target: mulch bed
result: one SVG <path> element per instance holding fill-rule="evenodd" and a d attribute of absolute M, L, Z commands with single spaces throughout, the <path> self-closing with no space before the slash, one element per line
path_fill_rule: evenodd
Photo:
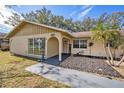
<path fill-rule="evenodd" d="M 77 57 L 73 56 L 71 56 L 69 57 L 60 64 L 60 66 L 64 67 L 65 68 L 73 69 L 82 71 L 87 72 L 96 73 L 101 75 L 105 75 L 115 77 L 124 78 L 119 72 L 114 69 L 109 65 L 106 63 L 104 59 L 92 58 L 87 57 L 75 56 Z"/>

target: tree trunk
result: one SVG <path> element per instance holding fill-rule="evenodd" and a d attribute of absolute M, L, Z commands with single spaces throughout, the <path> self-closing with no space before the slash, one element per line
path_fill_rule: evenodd
<path fill-rule="evenodd" d="M 111 63 L 114 67 L 114 62 L 112 52 L 110 48 L 110 44 L 108 44 L 107 49 L 108 47 L 108 51 L 111 59 Z"/>
<path fill-rule="evenodd" d="M 124 62 L 124 54 L 123 56 L 119 62 L 120 63 L 116 66 L 120 66 L 121 63 Z"/>
<path fill-rule="evenodd" d="M 108 53 L 105 45 L 107 44 L 104 43 L 103 45 L 106 56 L 107 59 L 110 65 L 111 65 L 111 61 L 110 61 Z"/>
<path fill-rule="evenodd" d="M 114 49 L 114 54 L 113 57 L 115 61 L 116 58 L 116 49 Z"/>

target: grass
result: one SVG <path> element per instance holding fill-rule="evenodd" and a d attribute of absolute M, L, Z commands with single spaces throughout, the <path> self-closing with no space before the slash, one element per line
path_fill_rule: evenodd
<path fill-rule="evenodd" d="M 43 77 L 33 74 L 29 72 L 25 71 L 25 68 L 29 66 L 37 63 L 37 62 L 32 60 L 20 57 L 15 56 L 11 56 L 9 52 L 4 52 L 0 51 L 0 87 L 5 87 L 9 88 L 16 87 L 25 87 L 29 88 L 33 87 L 38 88 L 43 87 L 41 88 L 47 87 L 47 88 L 51 87 L 58 88 L 69 87 L 69 86 L 62 84 L 59 83 L 55 81 L 49 80 Z"/>

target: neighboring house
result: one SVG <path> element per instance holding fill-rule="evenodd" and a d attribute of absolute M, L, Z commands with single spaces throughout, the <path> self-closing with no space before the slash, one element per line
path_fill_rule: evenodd
<path fill-rule="evenodd" d="M 83 55 L 94 56 L 101 57 L 105 57 L 104 49 L 103 48 L 103 44 L 100 42 L 92 42 L 91 39 L 91 33 L 90 31 L 84 32 L 74 32 L 72 33 L 66 30 L 41 24 L 36 23 L 27 21 L 22 21 L 19 25 L 14 28 L 7 36 L 7 38 L 10 38 L 10 52 L 14 54 L 26 56 L 30 57 L 34 57 L 39 58 L 44 54 L 45 58 L 54 57 L 52 56 L 59 55 L 59 61 L 63 60 L 62 59 L 62 53 L 68 53 L 75 54 L 80 53 Z M 116 57 L 119 57 L 122 53 L 121 49 L 118 49 L 117 53 L 116 51 Z M 91 45 L 93 46 L 88 46 Z"/>
<path fill-rule="evenodd" d="M 1 49 L 1 44 L 4 38 L 5 34 L 0 32 L 0 47 Z"/>
<path fill-rule="evenodd" d="M 3 38 L 4 37 L 0 36 L 0 47 L 1 49 L 1 44 L 3 40 Z"/>
<path fill-rule="evenodd" d="M 3 50 L 8 50 L 9 48 L 9 40 L 5 38 L 6 33 L 5 35 L 5 33 L 0 33 L 0 49 Z"/>

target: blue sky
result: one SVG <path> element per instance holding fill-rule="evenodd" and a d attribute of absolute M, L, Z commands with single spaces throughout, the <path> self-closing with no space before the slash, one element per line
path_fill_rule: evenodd
<path fill-rule="evenodd" d="M 57 15 L 61 15 L 65 17 L 66 18 L 70 18 L 70 17 L 74 19 L 72 20 L 84 20 L 82 19 L 89 16 L 95 18 L 96 18 L 100 15 L 106 12 L 108 13 L 117 12 L 124 12 L 124 6 L 118 5 L 102 5 L 90 6 L 78 5 L 80 6 L 72 5 L 56 5 L 58 6 L 54 5 L 50 5 L 52 6 L 44 6 L 45 7 L 50 10 L 53 11 L 51 12 Z M 17 6 L 12 7 L 14 10 L 20 13 L 27 13 L 33 10 L 33 11 L 39 9 L 41 9 L 43 6 L 41 5 L 36 5 L 30 6 L 32 5 L 28 5 L 26 6 L 21 6 L 15 7 Z"/>
<path fill-rule="evenodd" d="M 5 26 L 3 21 L 5 20 L 2 18 L 6 18 L 10 17 L 6 15 L 11 15 L 11 13 L 7 13 L 13 11 L 14 11 L 20 14 L 25 13 L 23 14 L 28 13 L 29 13 L 29 12 L 41 9 L 42 7 L 46 7 L 47 9 L 52 11 L 53 14 L 63 16 L 66 18 L 72 18 L 74 20 L 78 20 L 82 21 L 85 17 L 89 17 L 96 18 L 100 16 L 98 15 L 100 15 L 106 12 L 106 13 L 119 12 L 124 12 L 124 5 L 98 5 L 94 6 L 88 5 L 43 5 L 45 6 L 41 5 L 19 5 L 15 6 L 12 6 L 11 11 L 5 8 L 7 7 L 3 6 L 1 7 L 3 8 L 0 7 L 2 10 L 0 12 L 1 14 L 3 11 L 3 14 L 5 17 L 0 16 L 0 32 L 9 32 L 12 28 L 12 26 L 9 30 L 9 26 L 7 27 Z"/>

